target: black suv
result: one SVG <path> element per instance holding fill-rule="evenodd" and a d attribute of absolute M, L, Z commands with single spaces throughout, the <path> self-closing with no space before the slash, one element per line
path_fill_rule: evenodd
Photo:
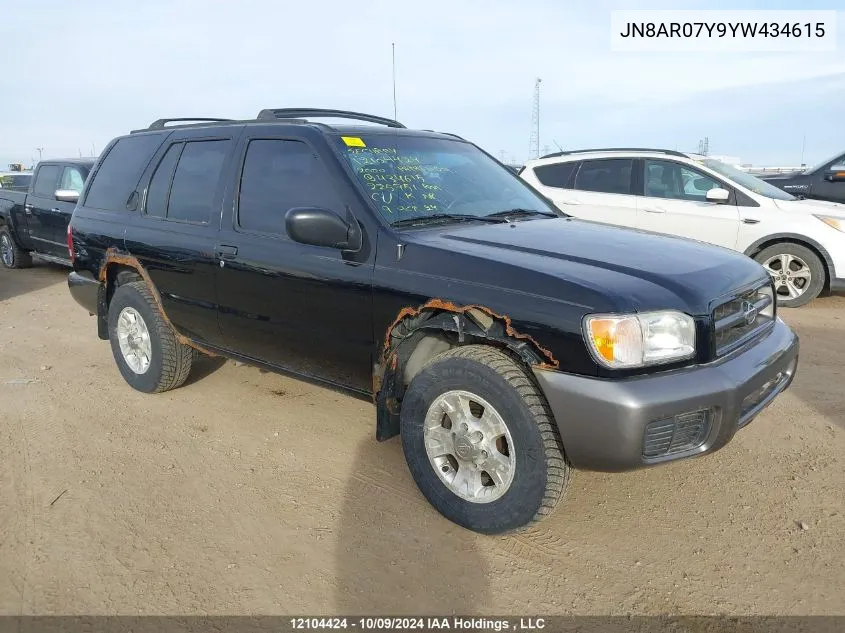
<path fill-rule="evenodd" d="M 470 529 L 492 534 L 515 529 L 547 516 L 561 497 L 574 467 L 618 472 L 716 451 L 789 385 L 797 369 L 798 339 L 776 315 L 771 278 L 759 264 L 741 254 L 691 241 L 578 221 L 564 216 L 510 170 L 471 143 L 451 134 L 408 130 L 396 121 L 341 110 L 263 110 L 255 120 L 163 120 L 113 141 L 95 166 L 72 218 L 69 237 L 75 269 L 68 280 L 71 293 L 97 320 L 99 338 L 110 341 L 119 372 L 134 389 L 158 393 L 183 384 L 198 353 L 220 355 L 289 374 L 375 401 L 378 440 L 400 435 L 409 467 L 422 493 L 443 515 Z M 312 118 L 343 118 L 367 124 L 329 126 Z"/>
<path fill-rule="evenodd" d="M 839 154 L 803 171 L 761 177 L 773 185 L 796 196 L 839 203 L 845 203 L 845 154 Z"/>

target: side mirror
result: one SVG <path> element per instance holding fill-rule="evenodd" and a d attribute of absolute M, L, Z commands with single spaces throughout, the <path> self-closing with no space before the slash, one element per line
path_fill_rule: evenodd
<path fill-rule="evenodd" d="M 845 181 L 845 164 L 838 164 L 830 167 L 828 171 L 825 176 L 825 179 L 832 182 Z"/>
<path fill-rule="evenodd" d="M 72 190 L 60 190 L 55 191 L 55 199 L 58 201 L 75 203 L 78 202 L 80 196 L 79 192 Z"/>
<path fill-rule="evenodd" d="M 706 192 L 706 201 L 719 204 L 723 204 L 727 202 L 730 196 L 730 192 L 725 189 L 716 187 L 711 189 Z"/>
<path fill-rule="evenodd" d="M 348 208 L 346 218 L 342 218 L 336 213 L 328 209 L 312 207 L 297 207 L 287 211 L 285 218 L 287 234 L 296 242 L 354 252 L 359 250 L 362 246 L 362 235 L 360 227 Z"/>

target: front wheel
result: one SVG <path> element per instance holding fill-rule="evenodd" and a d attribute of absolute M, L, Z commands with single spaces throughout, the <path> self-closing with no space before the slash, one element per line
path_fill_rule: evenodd
<path fill-rule="evenodd" d="M 774 282 L 778 305 L 785 307 L 800 307 L 815 299 L 823 290 L 826 280 L 825 269 L 820 259 L 813 251 L 799 244 L 784 242 L 763 249 L 755 258 L 767 270 Z"/>
<path fill-rule="evenodd" d="M 178 340 L 170 324 L 165 321 L 159 311 L 152 294 L 143 280 L 120 285 L 116 290 L 109 305 L 108 318 L 109 339 L 115 360 L 124 379 L 136 390 L 148 393 L 162 392 L 182 386 L 189 374 L 194 356 L 193 349 Z"/>
<path fill-rule="evenodd" d="M 487 346 L 471 345 L 450 350 L 436 357 L 414 377 L 403 399 L 401 413 L 401 437 L 408 466 L 421 492 L 442 515 L 465 528 L 487 534 L 501 533 L 524 527 L 549 515 L 562 497 L 570 477 L 570 469 L 564 457 L 562 444 L 546 400 L 521 366 L 503 352 Z"/>

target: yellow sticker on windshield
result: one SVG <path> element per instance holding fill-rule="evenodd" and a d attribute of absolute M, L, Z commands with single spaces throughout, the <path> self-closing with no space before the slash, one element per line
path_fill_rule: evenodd
<path fill-rule="evenodd" d="M 367 147 L 366 146 L 362 139 L 358 137 L 354 137 L 342 136 L 342 140 L 344 141 L 347 146 L 352 147 Z"/>

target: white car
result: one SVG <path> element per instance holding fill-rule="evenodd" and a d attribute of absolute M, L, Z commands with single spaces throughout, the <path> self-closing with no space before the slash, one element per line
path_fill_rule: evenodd
<path fill-rule="evenodd" d="M 796 197 L 754 176 L 715 159 L 668 150 L 646 149 L 609 149 L 560 152 L 526 162 L 519 175 L 551 200 L 566 214 L 582 219 L 689 238 L 740 251 L 760 262 L 773 277 L 780 306 L 793 307 L 804 305 L 822 293 L 844 293 L 845 276 L 845 205 Z"/>

